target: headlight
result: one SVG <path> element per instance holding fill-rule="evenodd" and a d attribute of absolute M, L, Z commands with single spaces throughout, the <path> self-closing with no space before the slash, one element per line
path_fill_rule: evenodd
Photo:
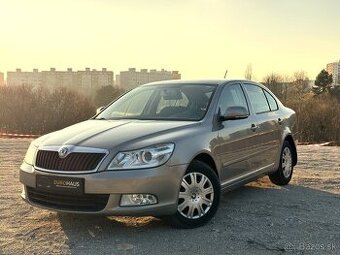
<path fill-rule="evenodd" d="M 37 150 L 37 146 L 36 146 L 32 143 L 31 143 L 26 153 L 24 160 L 24 162 L 30 165 L 33 165 L 34 157 Z"/>
<path fill-rule="evenodd" d="M 132 151 L 120 152 L 118 153 L 109 165 L 108 170 L 136 169 L 155 167 L 159 166 L 167 162 L 171 156 L 174 149 L 174 144 L 170 143 L 171 144 L 164 144 L 152 146 L 137 150 Z"/>

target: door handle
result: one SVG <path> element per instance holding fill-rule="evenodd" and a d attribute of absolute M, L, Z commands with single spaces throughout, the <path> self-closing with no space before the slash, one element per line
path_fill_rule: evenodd
<path fill-rule="evenodd" d="M 279 118 L 278 119 L 278 123 L 280 126 L 283 122 L 283 119 Z"/>
<path fill-rule="evenodd" d="M 255 124 L 251 124 L 251 130 L 255 132 L 259 127 L 259 126 Z"/>

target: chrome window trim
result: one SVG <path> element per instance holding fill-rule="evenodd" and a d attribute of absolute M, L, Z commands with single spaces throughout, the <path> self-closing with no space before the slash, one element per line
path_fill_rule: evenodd
<path fill-rule="evenodd" d="M 108 155 L 110 152 L 106 149 L 92 147 L 88 147 L 69 145 L 62 145 L 60 146 L 40 146 L 38 147 L 34 157 L 34 162 L 33 166 L 35 170 L 37 170 L 48 173 L 71 174 L 76 174 L 93 173 L 97 172 L 100 166 Z M 91 170 L 81 171 L 69 171 L 53 170 L 41 168 L 36 166 L 36 158 L 39 150 L 40 151 L 41 150 L 58 152 L 58 150 L 62 147 L 66 147 L 70 150 L 68 154 L 75 152 L 80 153 L 102 153 L 106 154 L 104 156 L 98 164 L 96 168 Z"/>

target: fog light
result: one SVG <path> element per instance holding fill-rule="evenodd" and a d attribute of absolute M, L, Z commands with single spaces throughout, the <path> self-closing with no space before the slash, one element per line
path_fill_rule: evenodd
<path fill-rule="evenodd" d="M 121 196 L 120 206 L 133 206 L 148 205 L 157 204 L 157 197 L 153 195 L 149 194 L 125 194 Z"/>

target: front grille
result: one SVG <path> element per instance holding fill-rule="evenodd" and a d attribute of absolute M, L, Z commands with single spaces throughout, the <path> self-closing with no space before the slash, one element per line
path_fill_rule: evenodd
<path fill-rule="evenodd" d="M 39 150 L 37 154 L 36 161 L 36 167 L 48 170 L 67 171 L 87 171 L 95 169 L 106 154 L 104 153 L 85 153 L 75 152 L 71 153 L 64 158 L 60 158 L 57 151 Z"/>
<path fill-rule="evenodd" d="M 73 195 L 64 195 L 52 193 L 35 189 L 36 188 L 27 187 L 27 193 L 29 201 L 38 205 L 39 205 L 55 209 L 75 211 L 92 212 L 96 212 L 100 211 L 104 209 L 107 203 L 109 198 L 109 194 L 95 194 Z"/>

